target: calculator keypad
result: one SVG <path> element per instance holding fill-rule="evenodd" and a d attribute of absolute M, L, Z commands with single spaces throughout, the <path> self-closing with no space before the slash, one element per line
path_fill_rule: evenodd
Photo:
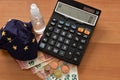
<path fill-rule="evenodd" d="M 58 58 L 68 62 L 74 64 L 78 65 L 85 51 L 88 41 L 90 37 L 91 31 L 91 29 L 88 29 L 88 28 L 81 25 L 76 24 L 75 22 L 70 20 L 68 22 L 68 19 L 62 19 L 53 17 L 50 21 L 44 32 L 44 33 L 40 41 L 39 46 L 40 50 L 41 50 Z"/>

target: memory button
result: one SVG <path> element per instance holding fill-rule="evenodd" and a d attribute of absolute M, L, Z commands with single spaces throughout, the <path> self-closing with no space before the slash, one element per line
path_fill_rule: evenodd
<path fill-rule="evenodd" d="M 41 48 L 45 48 L 45 46 L 46 44 L 42 42 L 41 42 L 39 46 Z"/>

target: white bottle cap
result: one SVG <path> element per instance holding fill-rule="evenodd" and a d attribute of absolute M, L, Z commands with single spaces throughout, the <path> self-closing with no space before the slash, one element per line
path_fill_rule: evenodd
<path fill-rule="evenodd" d="M 37 17 L 41 15 L 39 9 L 35 3 L 31 4 L 31 5 L 30 9 L 31 7 L 30 11 L 32 15 L 32 16 Z"/>

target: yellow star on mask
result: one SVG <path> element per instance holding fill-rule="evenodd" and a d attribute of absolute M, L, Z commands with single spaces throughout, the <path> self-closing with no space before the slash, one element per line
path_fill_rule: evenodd
<path fill-rule="evenodd" d="M 35 38 L 33 38 L 32 41 L 33 44 L 35 42 Z"/>
<path fill-rule="evenodd" d="M 27 27 L 26 23 L 25 25 L 24 23 L 24 27 Z"/>
<path fill-rule="evenodd" d="M 8 21 L 11 21 L 13 19 L 8 19 Z"/>
<path fill-rule="evenodd" d="M 2 36 L 5 36 L 6 34 L 6 32 L 4 31 L 2 31 Z"/>
<path fill-rule="evenodd" d="M 28 46 L 25 46 L 24 49 L 25 51 L 28 50 Z"/>
<path fill-rule="evenodd" d="M 13 45 L 13 49 L 16 50 L 17 50 L 17 46 Z"/>
<path fill-rule="evenodd" d="M 12 41 L 11 37 L 8 37 L 7 39 L 10 43 Z"/>

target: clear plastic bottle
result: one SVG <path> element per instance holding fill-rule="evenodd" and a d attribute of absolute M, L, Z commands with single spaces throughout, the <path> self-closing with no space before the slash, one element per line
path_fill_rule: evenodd
<path fill-rule="evenodd" d="M 33 27 L 35 33 L 38 34 L 42 34 L 45 28 L 45 23 L 42 15 L 39 9 L 36 4 L 32 3 L 34 4 L 31 4 L 30 8 L 31 20 Z"/>

